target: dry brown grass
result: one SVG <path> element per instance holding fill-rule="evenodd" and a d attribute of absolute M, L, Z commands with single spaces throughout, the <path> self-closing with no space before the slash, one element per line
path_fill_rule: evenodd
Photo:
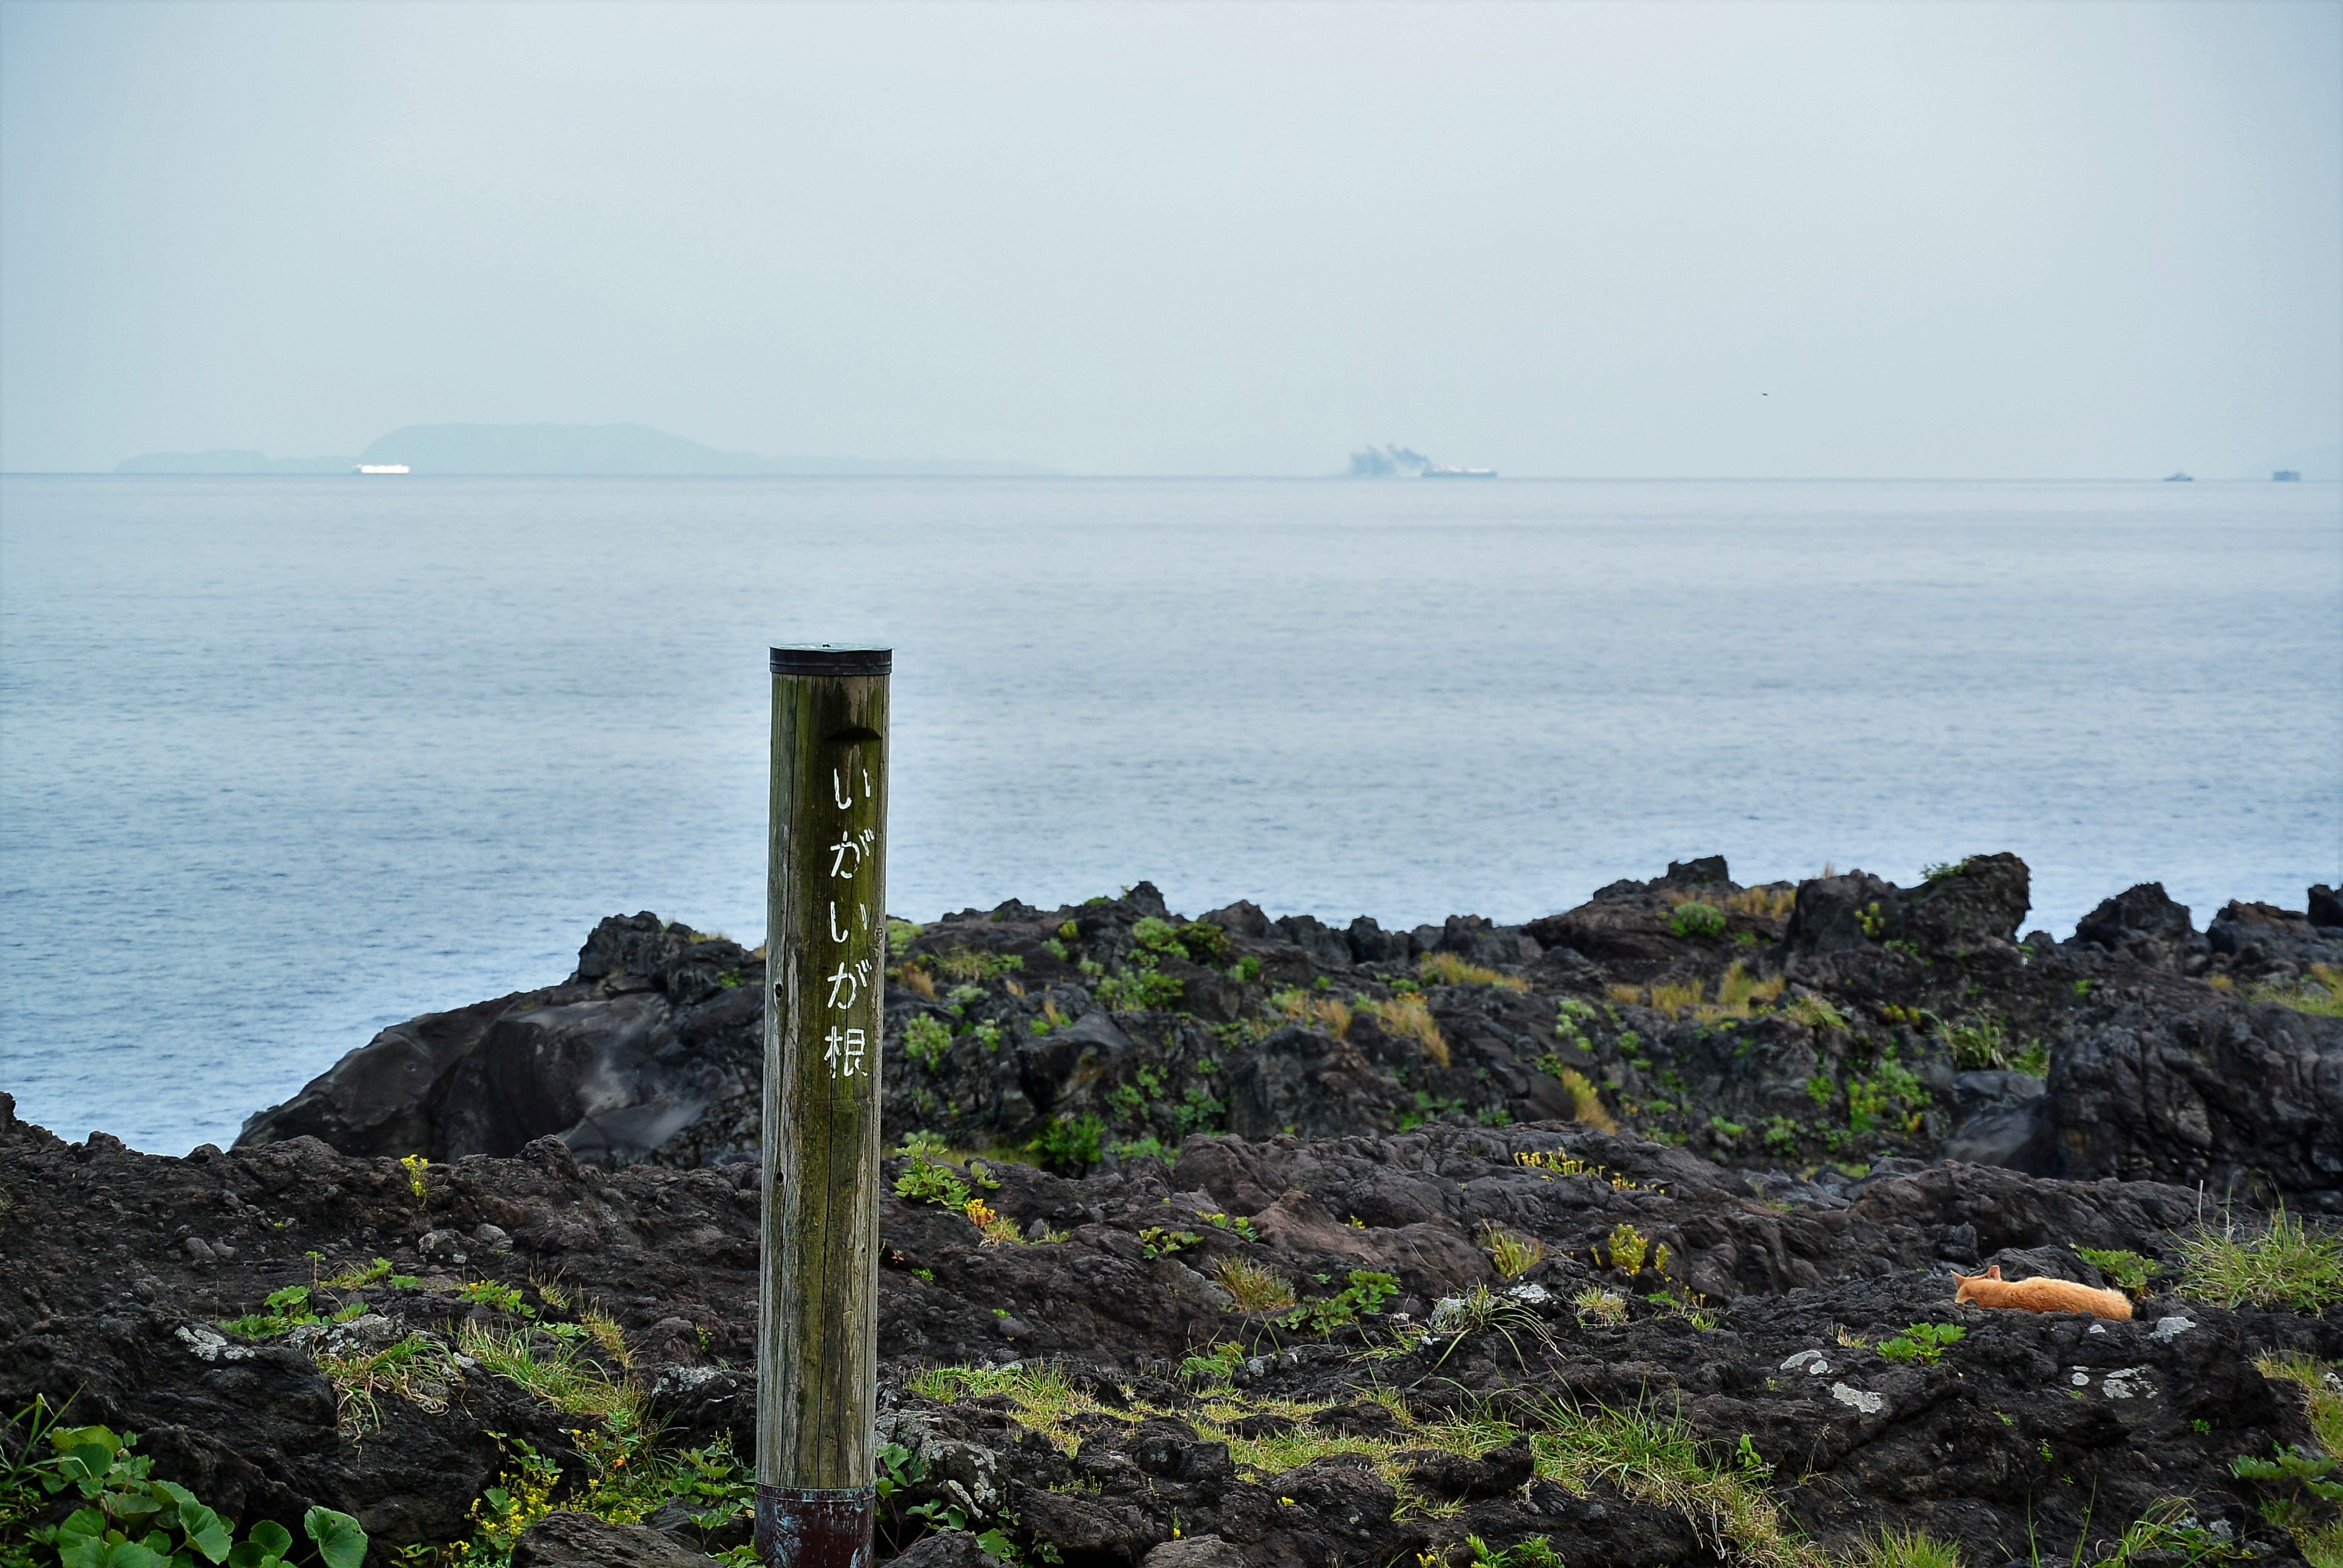
<path fill-rule="evenodd" d="M 1346 1038 L 1353 1021 L 1353 1011 L 1346 1002 L 1330 996 L 1316 996 L 1297 988 L 1290 988 L 1272 993 L 1266 1005 L 1276 1014 L 1296 1023 L 1317 1026 L 1340 1038 Z"/>
<path fill-rule="evenodd" d="M 1214 1269 L 1214 1279 L 1231 1294 L 1235 1311 L 1263 1312 L 1282 1311 L 1295 1305 L 1295 1294 L 1290 1283 L 1265 1267 L 1239 1257 L 1222 1258 Z"/>
<path fill-rule="evenodd" d="M 1725 906 L 1727 910 L 1767 920 L 1785 920 L 1795 908 L 1796 896 L 1795 885 L 1785 885 L 1749 887 L 1725 899 Z"/>
<path fill-rule="evenodd" d="M 1736 960 L 1720 977 L 1715 1000 L 1709 998 L 1706 982 L 1698 975 L 1658 981 L 1644 990 L 1631 986 L 1613 986 L 1610 994 L 1624 1004 L 1646 1006 L 1673 1020 L 1689 1016 L 1700 1019 L 1748 1018 L 1758 1004 L 1771 1002 L 1782 996 L 1787 982 L 1782 976 L 1759 978 Z"/>
<path fill-rule="evenodd" d="M 1782 995 L 1787 984 L 1785 977 L 1777 975 L 1762 979 L 1748 971 L 1742 963 L 1737 961 L 1728 966 L 1719 983 L 1715 1010 L 1732 1016 L 1747 1018 L 1755 1004 L 1772 1002 Z"/>
<path fill-rule="evenodd" d="M 1453 952 L 1433 952 L 1423 955 L 1418 966 L 1419 976 L 1431 982 L 1449 985 L 1479 984 L 1524 991 L 1528 989 L 1527 981 L 1520 977 L 1503 974 L 1493 969 L 1471 963 Z"/>
<path fill-rule="evenodd" d="M 1704 994 L 1704 983 L 1697 975 L 1684 980 L 1654 982 L 1648 990 L 1648 1006 L 1674 1020 L 1703 1004 Z"/>
<path fill-rule="evenodd" d="M 1374 1005 L 1375 1020 L 1386 1034 L 1416 1040 L 1426 1058 L 1443 1069 L 1453 1064 L 1450 1050 L 1425 1000 L 1420 995 L 1403 993 Z"/>
<path fill-rule="evenodd" d="M 914 963 L 907 962 L 898 968 L 895 978 L 909 990 L 925 999 L 933 1000 L 936 995 L 936 987 L 933 979 L 925 969 Z"/>
<path fill-rule="evenodd" d="M 1564 1068 L 1558 1079 L 1571 1097 L 1573 1119 L 1594 1126 L 1606 1132 L 1615 1133 L 1618 1130 L 1617 1123 L 1603 1102 L 1598 1089 L 1585 1075 L 1574 1069 Z"/>

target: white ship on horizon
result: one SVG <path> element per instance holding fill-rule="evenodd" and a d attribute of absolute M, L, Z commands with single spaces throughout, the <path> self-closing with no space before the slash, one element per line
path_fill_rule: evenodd
<path fill-rule="evenodd" d="M 356 467 L 355 472 L 361 475 L 404 475 L 411 472 L 410 466 L 404 464 L 360 464 Z"/>

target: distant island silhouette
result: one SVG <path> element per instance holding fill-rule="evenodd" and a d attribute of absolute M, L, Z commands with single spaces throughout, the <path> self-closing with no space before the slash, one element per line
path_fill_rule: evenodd
<path fill-rule="evenodd" d="M 382 437 L 351 457 L 272 458 L 256 450 L 226 449 L 136 456 L 115 465 L 120 474 L 345 474 L 367 466 L 404 465 L 415 475 L 596 476 L 755 476 L 987 477 L 1044 476 L 1052 472 L 1036 466 L 957 458 L 884 459 L 764 457 L 749 452 L 726 451 L 642 425 L 512 425 L 448 424 L 408 426 Z"/>

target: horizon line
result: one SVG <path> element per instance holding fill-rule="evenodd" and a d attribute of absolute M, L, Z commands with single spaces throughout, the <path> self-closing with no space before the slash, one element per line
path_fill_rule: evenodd
<path fill-rule="evenodd" d="M 1414 484 L 1420 478 L 1394 477 L 1369 477 L 1337 472 L 1132 473 L 1061 471 L 1021 473 L 861 473 L 518 472 L 452 471 L 400 475 L 359 475 L 354 467 L 349 472 L 123 472 L 113 469 L 0 469 L 0 477 L 87 477 L 139 481 L 168 479 L 311 481 L 351 479 L 685 479 L 713 482 L 829 481 L 838 480 L 1031 482 L 1061 480 L 1342 482 L 1374 486 Z M 1475 483 L 1514 481 L 1613 483 L 2066 483 L 2105 482 L 2247 484 L 2338 484 L 2343 479 L 2299 477 L 2289 481 L 2251 475 L 2191 476 L 2185 480 L 2137 474 L 1997 475 L 1725 474 L 1509 474 L 1501 472 L 1476 477 Z M 930 459 L 870 459 L 873 461 L 920 462 Z"/>

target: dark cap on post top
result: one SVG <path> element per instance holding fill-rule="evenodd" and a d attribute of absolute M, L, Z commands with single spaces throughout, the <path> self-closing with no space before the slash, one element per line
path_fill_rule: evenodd
<path fill-rule="evenodd" d="M 769 664 L 771 674 L 804 676 L 879 676 L 891 674 L 892 648 L 860 645 L 808 644 L 770 647 Z"/>

